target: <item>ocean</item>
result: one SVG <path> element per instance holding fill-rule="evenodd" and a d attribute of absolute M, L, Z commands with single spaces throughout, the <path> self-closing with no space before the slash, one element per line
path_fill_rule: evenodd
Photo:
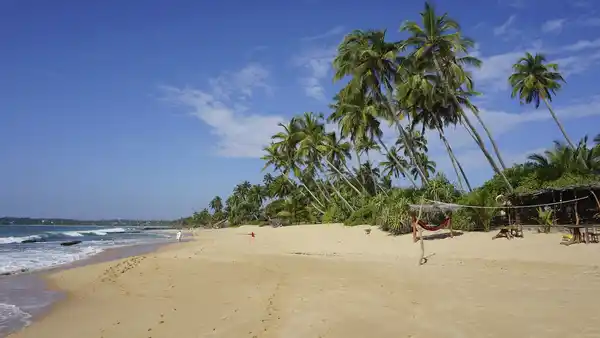
<path fill-rule="evenodd" d="M 111 248 L 116 248 L 134 246 L 141 244 L 158 244 L 172 241 L 173 235 L 159 231 L 146 231 L 133 227 L 66 226 L 0 225 L 0 337 L 28 324 L 32 315 L 38 314 L 61 296 L 57 293 L 46 289 L 41 280 L 25 272 L 37 271 L 51 268 L 85 259 Z M 62 242 L 82 241 L 70 246 L 61 246 Z"/>

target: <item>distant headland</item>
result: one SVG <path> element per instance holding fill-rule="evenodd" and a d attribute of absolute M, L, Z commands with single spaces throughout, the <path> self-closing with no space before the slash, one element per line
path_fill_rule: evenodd
<path fill-rule="evenodd" d="M 134 226 L 151 227 L 162 226 L 171 226 L 176 222 L 169 220 L 139 220 L 117 219 L 85 220 L 62 218 L 41 218 L 19 217 L 2 217 L 0 220 L 0 225 L 53 225 L 57 226 L 60 225 L 64 226 L 73 225 L 87 225 L 110 226 Z"/>

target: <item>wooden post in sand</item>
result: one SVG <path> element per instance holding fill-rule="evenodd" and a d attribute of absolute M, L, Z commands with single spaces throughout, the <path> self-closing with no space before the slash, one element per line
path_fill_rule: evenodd
<path fill-rule="evenodd" d="M 424 244 L 423 237 L 422 228 L 419 224 L 420 219 L 422 215 L 423 203 L 423 197 L 422 199 L 419 208 L 419 212 L 413 225 L 413 230 L 415 228 L 414 227 L 418 227 L 419 237 L 420 241 L 421 255 L 419 261 L 419 266 L 424 264 L 426 261 L 424 253 Z M 413 233 L 414 235 L 414 230 Z"/>

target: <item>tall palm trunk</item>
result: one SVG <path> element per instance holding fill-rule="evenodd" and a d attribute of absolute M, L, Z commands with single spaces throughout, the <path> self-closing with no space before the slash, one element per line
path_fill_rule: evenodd
<path fill-rule="evenodd" d="M 428 185 L 429 181 L 422 168 L 418 160 L 414 150 L 412 140 L 406 131 L 399 122 L 396 118 L 394 110 L 391 103 L 391 98 L 389 98 L 385 100 L 384 99 L 387 110 L 388 109 L 390 116 L 397 128 L 402 137 L 405 141 L 406 147 L 409 153 L 409 157 L 411 161 L 415 166 L 421 179 L 422 183 Z"/>
<path fill-rule="evenodd" d="M 320 192 L 324 198 L 328 203 L 331 203 L 330 199 L 327 195 L 327 194 L 323 189 L 317 180 L 316 182 L 315 180 L 315 186 L 316 184 L 317 188 Z"/>
<path fill-rule="evenodd" d="M 361 183 L 360 178 L 359 180 L 357 176 L 357 183 L 360 185 L 361 189 L 366 193 L 364 194 L 368 194 L 368 192 L 365 186 Z M 344 161 L 344 167 L 348 173 L 349 176 L 354 177 L 354 175 L 351 170 Z M 360 164 L 359 167 L 360 169 Z"/>
<path fill-rule="evenodd" d="M 321 207 L 325 208 L 325 206 L 315 195 L 304 183 L 301 179 L 297 179 L 300 183 L 307 191 L 312 197 Z M 293 183 L 287 174 L 284 174 L 284 175 L 288 180 L 291 183 Z"/>
<path fill-rule="evenodd" d="M 475 109 L 471 109 L 472 112 L 476 117 L 479 123 L 483 128 L 494 150 L 496 156 L 503 170 L 506 170 L 506 166 L 501 155 L 498 147 L 490 131 L 487 126 L 481 118 L 479 114 Z M 442 71 L 439 65 L 438 59 L 434 56 L 433 58 L 436 68 L 437 73 L 442 79 L 447 90 L 450 92 L 450 88 L 449 84 L 446 80 Z M 454 95 L 452 95 L 453 100 L 458 107 L 460 107 L 460 105 L 458 101 Z M 460 109 L 465 117 L 466 115 L 462 109 L 463 108 Z M 479 139 L 482 138 L 477 134 Z M 474 129 L 475 133 L 478 132 Z M 484 143 L 481 141 L 482 145 Z"/>
<path fill-rule="evenodd" d="M 451 95 L 454 102 L 457 106 L 458 110 L 462 116 L 465 123 L 471 129 L 474 139 L 478 145 L 495 172 L 501 176 L 507 185 L 510 192 L 513 192 L 514 190 L 512 186 L 502 171 L 498 167 L 494 160 L 486 149 L 481 137 L 473 125 L 468 117 L 463 110 L 455 95 Z M 436 70 L 449 94 L 451 92 L 449 83 L 446 80 L 440 67 L 437 58 L 434 54 L 433 60 L 435 64 Z"/>
<path fill-rule="evenodd" d="M 336 194 L 347 206 L 350 210 L 352 212 L 356 211 L 355 210 L 351 205 L 342 195 L 335 186 L 332 182 L 332 181 L 328 179 L 329 182 L 331 186 Z"/>
<path fill-rule="evenodd" d="M 347 178 L 340 170 L 336 167 L 326 158 L 324 158 L 325 162 L 344 179 L 347 184 L 360 195 L 361 195 L 361 193 Z"/>
<path fill-rule="evenodd" d="M 471 134 L 477 144 L 492 167 L 495 172 L 500 175 L 506 184 L 509 190 L 509 192 L 513 192 L 514 190 L 512 186 L 506 177 L 503 171 L 500 170 L 492 157 L 485 147 L 480 135 L 478 133 L 465 113 L 460 108 L 460 112 L 462 113 L 463 120 L 466 125 L 464 126 L 471 130 L 472 134 Z"/>
<path fill-rule="evenodd" d="M 390 154 L 389 150 L 383 141 L 382 142 L 381 136 L 377 136 L 378 141 L 382 147 L 386 152 L 386 154 Z M 403 171 L 404 177 L 408 178 L 411 183 L 414 187 L 418 189 L 418 187 L 415 181 L 408 175 L 404 172 Z M 391 154 L 391 156 L 390 156 L 394 162 L 395 162 L 398 167 L 399 168 L 403 168 L 403 166 L 396 157 Z"/>
<path fill-rule="evenodd" d="M 502 168 L 504 171 L 507 168 L 503 160 L 498 147 L 489 129 L 488 129 L 486 124 L 484 123 L 479 114 L 475 109 L 471 110 L 476 117 L 479 123 L 483 128 L 492 146 Z"/>
<path fill-rule="evenodd" d="M 559 121 L 550 104 L 546 98 L 544 96 L 543 101 L 547 107 L 551 115 L 567 142 L 572 149 L 575 149 L 574 143 L 571 141 L 560 121 Z"/>
<path fill-rule="evenodd" d="M 361 163 L 360 154 L 356 146 L 356 144 L 354 144 L 354 148 L 353 146 L 357 159 L 358 165 L 359 168 L 361 165 Z"/>
<path fill-rule="evenodd" d="M 470 193 L 472 192 L 472 188 L 468 179 L 460 163 L 453 152 L 453 151 L 442 130 L 438 130 L 440 134 L 440 138 L 441 138 L 445 146 L 450 158 L 454 168 L 456 174 L 460 184 L 463 185 L 460 183 L 463 179 Z M 462 175 L 462 180 L 460 179 Z M 459 173 L 460 170 L 460 175 Z"/>
<path fill-rule="evenodd" d="M 463 189 L 461 181 L 461 177 L 458 172 L 457 167 L 458 167 L 467 187 L 470 193 L 473 190 L 468 179 L 458 159 L 455 155 L 448 141 L 445 136 L 443 128 L 442 123 L 438 115 L 434 114 L 436 121 L 436 128 L 438 131 L 440 137 L 445 146 L 450 158 L 456 174 L 460 185 L 461 183 L 461 189 Z"/>
<path fill-rule="evenodd" d="M 314 203 L 314 202 L 311 201 L 311 206 L 315 208 L 315 209 L 323 214 L 325 214 L 325 212 L 318 208 Z M 302 190 L 298 191 L 304 196 L 306 196 L 306 195 Z"/>

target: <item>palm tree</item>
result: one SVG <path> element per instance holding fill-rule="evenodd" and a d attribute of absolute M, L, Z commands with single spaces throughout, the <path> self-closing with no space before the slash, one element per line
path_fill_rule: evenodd
<path fill-rule="evenodd" d="M 335 71 L 334 81 L 338 81 L 347 76 L 352 76 L 346 88 L 346 96 L 350 99 L 362 98 L 364 103 L 369 103 L 383 109 L 376 111 L 374 115 L 385 119 L 396 125 L 401 136 L 406 137 L 406 131 L 397 118 L 392 95 L 395 83 L 394 77 L 398 69 L 395 61 L 398 50 L 397 44 L 385 42 L 385 31 L 366 31 L 356 30 L 345 36 L 343 41 L 338 47 L 338 52 L 333 63 Z M 409 146 L 410 159 L 414 164 L 416 157 L 413 150 Z M 427 178 L 417 165 L 422 181 L 427 184 Z"/>
<path fill-rule="evenodd" d="M 379 164 L 384 168 L 384 175 L 387 177 L 391 177 L 400 178 L 401 176 L 408 179 L 414 188 L 418 188 L 416 183 L 409 174 L 407 175 L 410 165 L 406 160 L 399 155 L 396 147 L 391 147 L 386 155 L 386 159 Z"/>
<path fill-rule="evenodd" d="M 379 188 L 378 182 L 381 176 L 380 171 L 378 167 L 372 165 L 371 161 L 367 161 L 357 169 L 355 175 L 357 180 L 360 181 L 370 195 L 372 196 L 376 195 L 378 186 Z M 383 189 L 380 190 L 384 191 Z"/>
<path fill-rule="evenodd" d="M 468 49 L 474 46 L 473 41 L 462 36 L 460 32 L 460 25 L 446 14 L 437 17 L 433 6 L 426 2 L 425 9 L 421 14 L 423 23 L 423 28 L 416 22 L 405 22 L 400 30 L 411 35 L 407 40 L 402 43 L 402 49 L 413 47 L 410 57 L 431 64 L 434 70 L 440 78 L 445 90 L 445 94 L 453 101 L 457 108 L 458 118 L 465 126 L 483 153 L 495 172 L 502 176 L 510 191 L 514 190 L 487 150 L 481 137 L 467 115 L 463 112 L 462 105 L 468 106 L 484 129 L 503 168 L 505 166 L 497 146 L 489 130 L 479 115 L 477 110 L 469 101 L 460 102 L 455 94 L 459 88 L 466 85 L 466 92 L 472 92 L 472 82 L 470 76 L 464 69 L 463 65 L 480 66 L 481 61 L 474 57 L 468 55 Z"/>
<path fill-rule="evenodd" d="M 221 212 L 223 208 L 223 204 L 222 200 L 220 196 L 215 196 L 209 203 L 209 207 L 212 209 L 214 213 L 219 213 Z"/>
<path fill-rule="evenodd" d="M 540 106 L 540 101 L 543 101 L 567 142 L 571 148 L 576 148 L 570 139 L 561 123 L 554 112 L 550 104 L 552 97 L 557 91 L 561 89 L 561 82 L 566 82 L 558 71 L 558 65 L 553 63 L 546 63 L 546 57 L 542 54 L 535 54 L 535 56 L 527 52 L 524 57 L 520 58 L 517 63 L 513 65 L 513 73 L 509 78 L 509 82 L 512 87 L 512 98 L 519 96 L 519 100 L 521 104 L 529 104 L 533 102 L 536 108 Z"/>
<path fill-rule="evenodd" d="M 437 132 L 445 147 L 457 177 L 459 184 L 464 191 L 462 180 L 464 180 L 469 192 L 473 190 L 461 164 L 455 155 L 450 144 L 445 136 L 444 127 L 459 124 L 459 115 L 457 107 L 452 100 L 445 100 L 443 91 L 440 90 L 440 79 L 435 73 L 429 72 L 425 66 L 426 62 L 419 61 L 414 58 L 404 58 L 399 60 L 402 65 L 397 76 L 398 82 L 396 94 L 401 107 L 407 112 L 411 120 L 411 130 L 420 124 L 421 126 L 421 134 L 425 135 L 425 129 L 435 129 Z M 464 97 L 459 97 L 459 101 L 467 101 L 469 93 L 463 93 Z"/>
<path fill-rule="evenodd" d="M 534 163 L 539 170 L 540 174 L 548 181 L 555 180 L 568 173 L 577 174 L 598 174 L 600 171 L 600 151 L 595 147 L 590 149 L 587 145 L 588 139 L 586 135 L 579 143 L 577 147 L 573 148 L 558 141 L 554 141 L 554 148 L 550 150 L 546 150 L 543 154 L 532 154 L 527 158 Z"/>
<path fill-rule="evenodd" d="M 284 130 L 272 136 L 272 140 L 277 141 L 264 148 L 267 154 L 263 157 L 267 162 L 263 170 L 265 169 L 270 165 L 274 166 L 276 170 L 279 170 L 283 175 L 289 179 L 290 172 L 294 174 L 298 179 L 301 175 L 298 158 L 298 132 L 300 128 L 298 120 L 294 118 L 286 125 L 281 123 L 278 125 L 284 129 Z M 324 205 L 306 185 L 303 181 L 299 179 L 300 183 L 307 191 L 311 196 L 321 207 L 325 207 Z"/>
<path fill-rule="evenodd" d="M 275 177 L 271 185 L 269 185 L 269 195 L 273 196 L 273 197 L 281 199 L 286 197 L 292 194 L 296 187 L 290 179 L 283 175 L 278 175 L 280 176 Z"/>
<path fill-rule="evenodd" d="M 372 140 L 376 139 L 378 144 L 385 150 L 385 155 L 400 167 L 404 166 L 403 161 L 395 157 L 389 157 L 390 150 L 384 142 L 382 138 L 383 134 L 380 128 L 380 122 L 377 117 L 378 111 L 383 110 L 383 107 L 377 108 L 377 105 L 367 99 L 361 96 L 348 96 L 350 88 L 346 87 L 334 98 L 338 101 L 331 107 L 335 109 L 328 119 L 330 121 L 337 122 L 340 128 L 340 133 L 343 138 L 349 137 L 353 144 L 356 154 L 359 168 L 361 165 L 360 156 L 362 144 L 373 144 Z"/>
<path fill-rule="evenodd" d="M 325 134 L 324 124 L 319 120 L 323 118 L 321 114 L 316 116 L 312 113 L 305 113 L 302 119 L 298 119 L 299 127 L 297 134 L 299 141 L 298 153 L 305 158 L 305 162 L 309 165 L 316 165 L 320 163 L 321 159 L 325 161 L 329 167 L 336 171 L 357 194 L 361 194 L 360 190 L 354 186 L 340 170 L 324 156 L 319 147 L 323 145 Z"/>
<path fill-rule="evenodd" d="M 428 179 L 431 175 L 435 173 L 436 167 L 436 163 L 429 158 L 426 153 L 422 152 L 418 153 L 417 154 L 417 158 L 419 162 L 421 168 L 425 168 L 425 173 Z M 410 170 L 412 174 L 414 179 L 417 179 L 419 174 L 414 165 Z"/>

